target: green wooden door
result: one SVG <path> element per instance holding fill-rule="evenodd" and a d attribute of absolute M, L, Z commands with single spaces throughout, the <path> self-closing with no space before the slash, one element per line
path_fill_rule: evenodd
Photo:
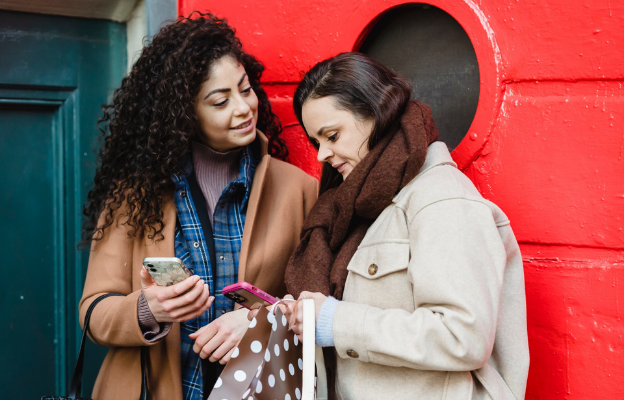
<path fill-rule="evenodd" d="M 4 272 L 0 292 L 0 311 L 2 327 L 0 333 L 2 373 L 0 379 L 3 397 L 11 399 L 36 399 L 43 395 L 66 394 L 75 361 L 80 331 L 77 316 L 77 303 L 82 292 L 88 252 L 75 250 L 80 236 L 81 208 L 93 176 L 98 139 L 96 124 L 101 104 L 108 102 L 113 89 L 120 84 L 126 66 L 125 25 L 107 21 L 48 16 L 0 11 L 0 211 L 0 252 Z M 91 345 L 86 359 L 87 379 L 84 394 L 88 396 L 104 350 Z"/>

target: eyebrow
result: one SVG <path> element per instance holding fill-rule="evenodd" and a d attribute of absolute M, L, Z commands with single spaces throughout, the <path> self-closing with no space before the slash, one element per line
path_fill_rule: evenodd
<path fill-rule="evenodd" d="M 219 89 L 217 89 L 213 90 L 206 95 L 204 99 L 204 100 L 216 93 L 226 93 L 231 91 L 231 89 L 221 88 Z M 240 86 L 244 80 L 247 76 L 247 75 L 248 74 L 244 73 L 238 83 L 237 86 Z"/>

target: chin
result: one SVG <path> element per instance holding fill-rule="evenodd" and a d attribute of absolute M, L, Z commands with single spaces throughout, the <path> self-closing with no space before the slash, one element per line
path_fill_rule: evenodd
<path fill-rule="evenodd" d="M 240 138 L 240 145 L 241 147 L 244 146 L 251 144 L 256 138 L 257 134 L 257 129 L 255 129 L 246 135 Z"/>

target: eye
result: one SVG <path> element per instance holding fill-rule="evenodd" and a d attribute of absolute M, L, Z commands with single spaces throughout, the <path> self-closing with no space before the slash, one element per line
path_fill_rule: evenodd
<path fill-rule="evenodd" d="M 222 107 L 226 105 L 228 101 L 228 99 L 226 99 L 221 102 L 217 103 L 214 104 L 215 107 Z"/>
<path fill-rule="evenodd" d="M 252 91 L 252 87 L 251 86 L 249 87 L 248 88 L 241 91 L 242 94 L 248 94 Z"/>
<path fill-rule="evenodd" d="M 336 133 L 332 133 L 334 134 L 328 135 L 328 141 L 335 142 L 337 140 L 338 136 L 338 134 Z"/>

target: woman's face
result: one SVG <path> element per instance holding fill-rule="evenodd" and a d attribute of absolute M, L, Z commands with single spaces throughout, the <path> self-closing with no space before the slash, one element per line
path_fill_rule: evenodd
<path fill-rule="evenodd" d="M 311 140 L 317 143 L 319 148 L 318 161 L 330 163 L 345 179 L 355 167 L 368 153 L 368 139 L 372 131 L 374 123 L 372 119 L 362 120 L 352 113 L 348 111 L 336 108 L 333 96 L 307 100 L 302 107 L 302 118 L 305 129 Z"/>
<path fill-rule="evenodd" d="M 250 144 L 256 138 L 256 126 L 258 115 L 258 99 L 250 84 L 244 67 L 232 57 L 225 56 L 214 63 L 210 71 L 209 78 L 202 85 L 196 100 L 195 110 L 201 131 L 198 141 L 217 151 L 222 152 Z"/>

